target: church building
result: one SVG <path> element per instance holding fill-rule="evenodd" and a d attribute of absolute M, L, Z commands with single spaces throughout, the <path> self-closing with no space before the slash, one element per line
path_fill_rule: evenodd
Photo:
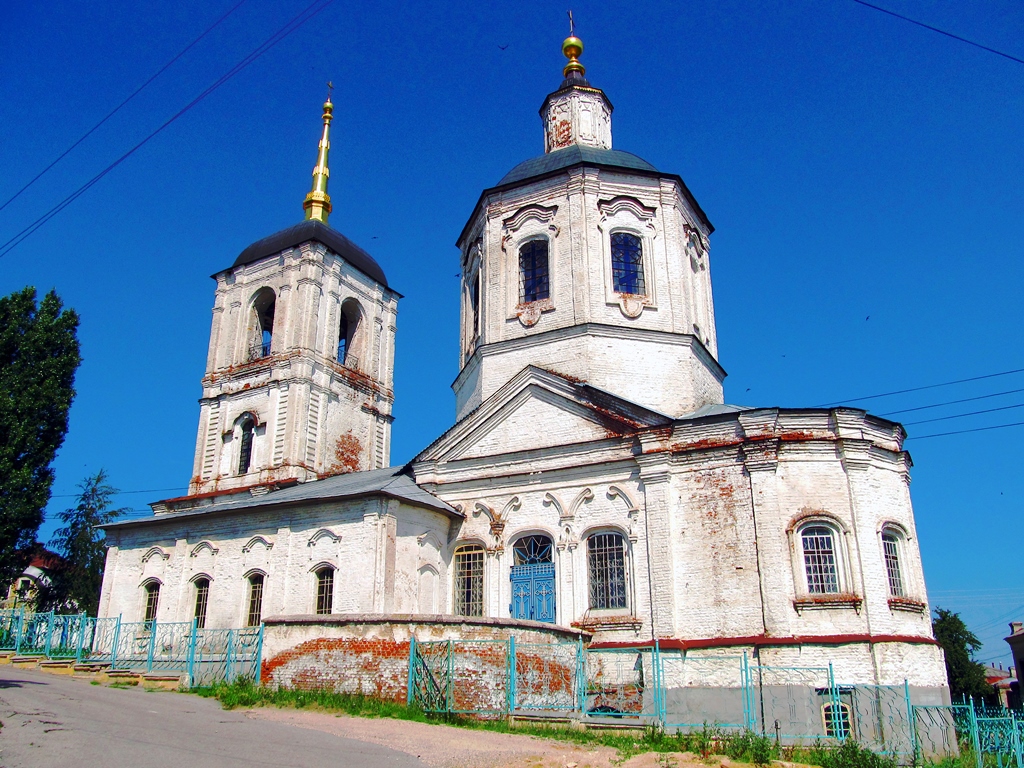
<path fill-rule="evenodd" d="M 404 467 L 390 467 L 394 356 L 399 295 L 372 256 L 329 225 L 328 158 L 332 103 L 324 104 L 322 140 L 302 223 L 257 241 L 216 275 L 213 318 L 189 495 L 153 503 L 154 516 L 111 524 L 100 614 L 130 621 L 192 621 L 211 628 L 287 622 L 315 627 L 318 617 L 413 616 L 423 621 L 481 620 L 510 629 L 551 625 L 599 644 L 673 643 L 681 649 L 755 653 L 764 664 L 834 666 L 837 679 L 857 684 L 908 685 L 948 702 L 942 653 L 934 641 L 909 487 L 911 463 L 900 424 L 851 408 L 757 408 L 725 404 L 716 333 L 709 244 L 714 228 L 682 178 L 612 146 L 612 102 L 586 78 L 578 37 L 564 42 L 564 79 L 540 106 L 544 153 L 519 164 L 481 194 L 458 238 L 461 278 L 460 372 L 454 383 L 456 423 Z"/>

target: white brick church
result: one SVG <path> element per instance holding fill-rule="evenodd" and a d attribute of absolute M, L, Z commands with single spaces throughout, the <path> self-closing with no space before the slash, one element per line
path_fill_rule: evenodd
<path fill-rule="evenodd" d="M 710 275 L 711 223 L 682 179 L 612 146 L 612 104 L 584 75 L 577 38 L 565 43 L 565 79 L 541 106 L 545 153 L 516 166 L 494 186 L 484 189 L 461 234 L 461 371 L 455 381 L 456 423 L 404 467 L 389 467 L 397 294 L 372 256 L 327 225 L 330 100 L 324 105 L 324 130 L 304 222 L 254 243 L 218 274 L 190 495 L 155 503 L 153 517 L 107 525 L 108 552 L 100 615 L 225 627 L 257 624 L 270 617 L 357 614 L 465 616 L 576 627 L 603 643 L 676 642 L 679 648 L 753 650 L 782 664 L 837 664 L 837 676 L 852 683 L 914 686 L 941 694 L 946 685 L 942 654 L 934 642 L 909 488 L 910 462 L 901 425 L 851 408 L 751 408 L 724 404 Z"/>

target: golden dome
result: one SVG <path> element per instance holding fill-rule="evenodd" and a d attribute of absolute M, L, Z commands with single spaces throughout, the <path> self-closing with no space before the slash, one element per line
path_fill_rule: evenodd
<path fill-rule="evenodd" d="M 585 67 L 579 62 L 578 57 L 583 53 L 583 41 L 574 35 L 570 35 L 562 44 L 562 52 L 569 60 L 563 71 L 563 76 L 568 77 L 571 72 L 577 72 L 581 75 L 585 75 Z"/>

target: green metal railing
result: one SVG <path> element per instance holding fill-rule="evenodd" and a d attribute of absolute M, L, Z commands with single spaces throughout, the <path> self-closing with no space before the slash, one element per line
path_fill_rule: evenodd
<path fill-rule="evenodd" d="M 198 628 L 195 622 L 123 622 L 120 617 L 96 618 L 83 615 L 61 615 L 50 612 L 28 614 L 22 609 L 0 610 L 0 650 L 12 651 L 17 655 L 109 665 L 110 670 L 123 670 L 151 674 L 181 675 L 188 686 L 204 685 L 219 681 L 230 682 L 242 678 L 260 682 L 263 627 L 214 629 Z"/>

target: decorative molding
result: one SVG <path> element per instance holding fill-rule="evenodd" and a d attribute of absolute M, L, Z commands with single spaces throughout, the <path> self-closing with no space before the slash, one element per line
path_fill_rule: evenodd
<path fill-rule="evenodd" d="M 306 546 L 312 547 L 317 545 L 322 538 L 329 538 L 333 544 L 341 540 L 341 536 L 326 528 L 321 528 L 314 533 L 310 538 Z"/>
<path fill-rule="evenodd" d="M 589 615 L 571 623 L 571 627 L 589 632 L 624 630 L 632 630 L 637 633 L 642 629 L 643 621 L 634 615 L 620 615 L 599 616 Z"/>
<path fill-rule="evenodd" d="M 633 214 L 637 219 L 644 220 L 653 219 L 657 212 L 657 208 L 646 206 L 637 198 L 625 195 L 620 195 L 607 200 L 598 200 L 597 205 L 600 212 L 606 217 L 615 215 L 623 211 L 627 211 Z"/>
<path fill-rule="evenodd" d="M 568 517 L 565 510 L 565 506 L 558 497 L 558 496 L 550 492 L 546 492 L 543 497 L 542 502 L 546 506 L 554 506 L 558 513 L 560 522 L 563 518 Z"/>
<path fill-rule="evenodd" d="M 903 597 L 889 597 L 888 604 L 891 610 L 895 610 L 918 613 L 927 613 L 927 605 L 924 601 Z"/>
<path fill-rule="evenodd" d="M 545 206 L 537 204 L 529 204 L 522 207 L 510 216 L 506 218 L 502 221 L 502 228 L 511 233 L 519 230 L 530 218 L 535 219 L 542 224 L 548 224 L 554 217 L 558 210 L 558 206 Z M 505 240 L 503 238 L 502 243 L 502 247 L 504 251 Z"/>
<path fill-rule="evenodd" d="M 569 517 L 574 518 L 580 507 L 594 498 L 594 492 L 588 487 L 580 491 L 571 503 L 569 508 L 568 515 Z"/>
<path fill-rule="evenodd" d="M 249 540 L 242 548 L 242 553 L 247 553 L 253 550 L 254 547 L 258 544 L 262 544 L 268 551 L 273 548 L 274 544 L 262 535 L 256 535 Z"/>
<path fill-rule="evenodd" d="M 516 316 L 524 327 L 532 327 L 538 323 L 543 312 L 554 311 L 554 304 L 551 298 L 536 301 L 520 303 L 516 305 L 515 312 Z"/>
<path fill-rule="evenodd" d="M 639 506 L 629 493 L 623 488 L 614 484 L 609 486 L 607 493 L 609 499 L 621 498 L 627 507 L 627 516 L 628 520 L 627 529 L 627 534 L 630 541 L 635 544 L 638 540 L 638 535 L 635 524 L 637 522 L 639 514 Z"/>
<path fill-rule="evenodd" d="M 190 552 L 190 557 L 194 558 L 199 556 L 199 555 L 203 549 L 208 549 L 212 555 L 216 555 L 219 551 L 219 548 L 215 547 L 209 540 L 203 540 L 195 545 Z"/>
<path fill-rule="evenodd" d="M 169 559 L 170 554 L 162 548 L 158 546 L 153 546 L 142 555 L 141 562 L 144 564 L 154 557 L 159 556 L 165 561 Z"/>

